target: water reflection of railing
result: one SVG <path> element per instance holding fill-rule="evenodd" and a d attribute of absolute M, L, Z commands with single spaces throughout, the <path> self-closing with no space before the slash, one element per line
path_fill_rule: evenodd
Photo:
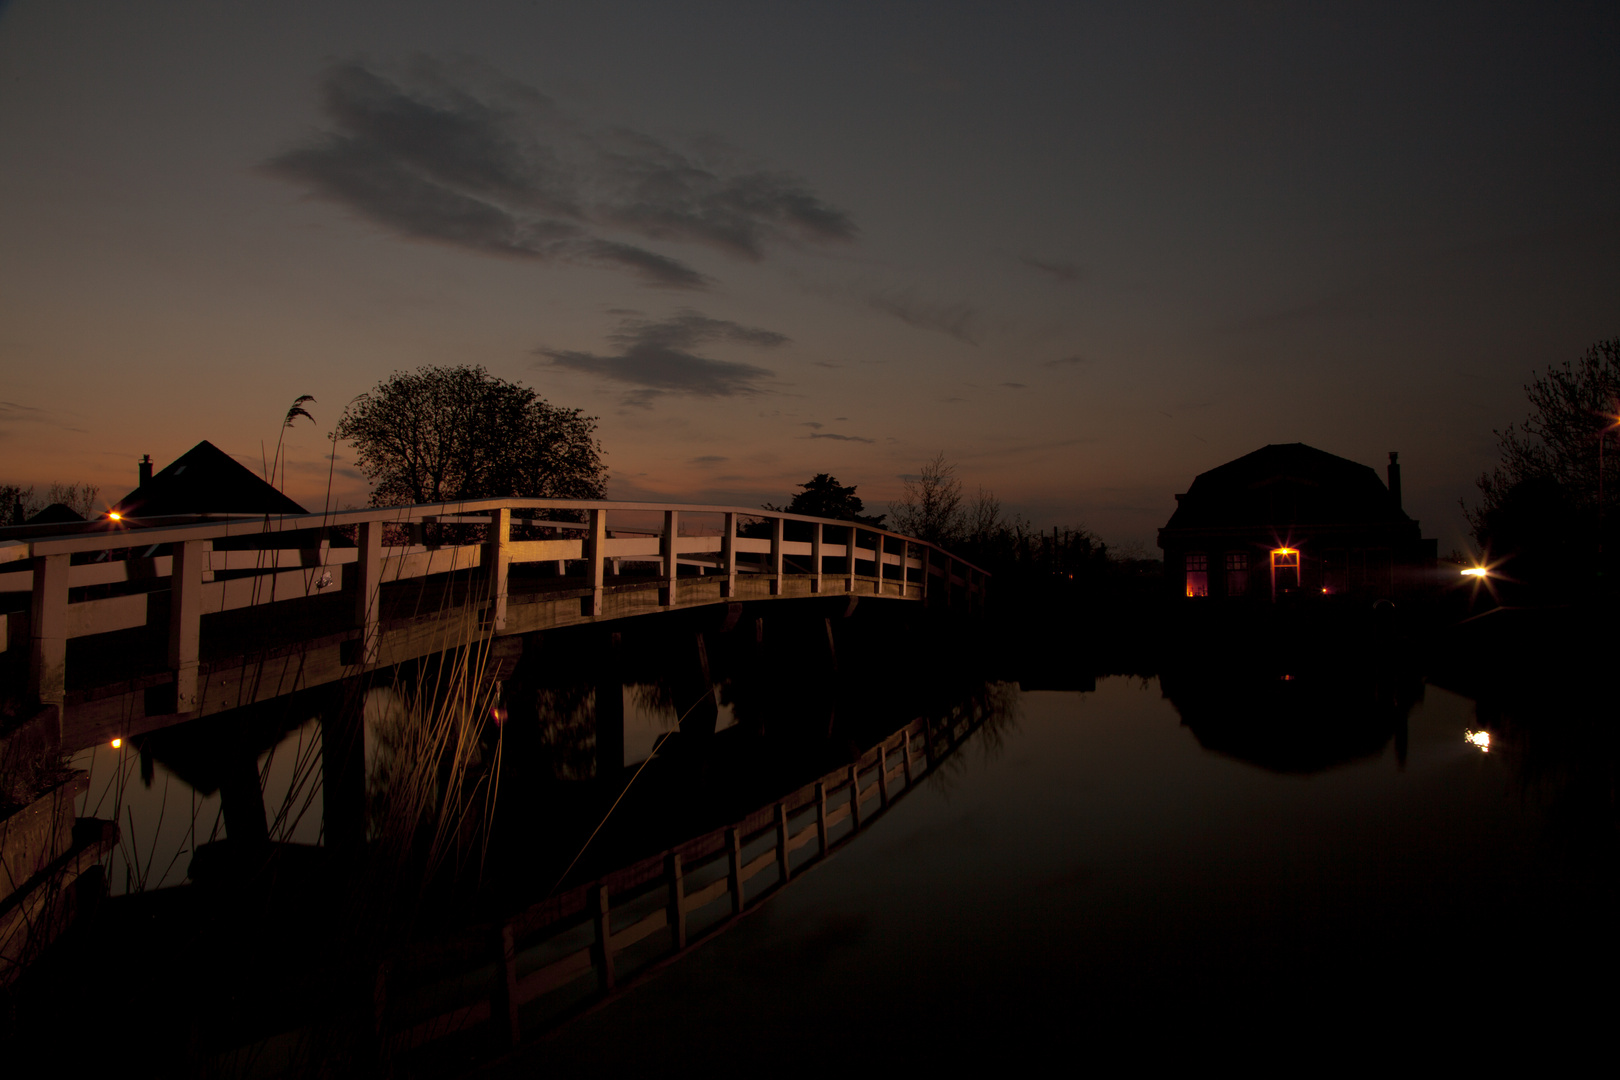
<path fill-rule="evenodd" d="M 485 1028 L 496 1045 L 513 1045 L 632 982 L 713 936 L 787 885 L 796 876 L 823 862 L 932 772 L 988 715 L 980 714 L 934 726 L 918 718 L 865 752 L 854 762 L 754 811 L 743 819 L 535 905 L 501 923 L 445 941 L 422 943 L 390 967 L 386 992 L 390 1002 L 409 996 L 432 1000 L 436 988 L 463 998 L 411 1009 L 392 1007 L 382 1014 L 388 1040 L 396 1050 L 410 1050 L 449 1036 Z M 467 995 L 465 972 L 493 965 L 494 976 L 487 985 Z M 775 870 L 767 884 L 750 890 L 750 883 Z M 650 949 L 644 944 L 663 932 L 662 943 Z M 723 900 L 727 904 L 716 916 L 707 910 Z M 813 848 L 808 857 L 794 858 L 804 848 Z"/>

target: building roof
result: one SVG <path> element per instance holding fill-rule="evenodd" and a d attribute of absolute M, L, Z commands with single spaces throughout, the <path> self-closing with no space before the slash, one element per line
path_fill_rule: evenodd
<path fill-rule="evenodd" d="M 126 517 L 154 517 L 195 514 L 305 514 L 305 509 L 205 439 L 119 501 L 111 509 Z"/>
<path fill-rule="evenodd" d="M 1166 525 L 1167 530 L 1275 526 L 1415 524 L 1395 502 L 1384 483 L 1372 468 L 1300 443 L 1272 444 L 1197 476 L 1185 494 L 1178 496 L 1178 507 Z"/>
<path fill-rule="evenodd" d="M 27 519 L 23 524 L 28 525 L 65 524 L 82 522 L 86 520 L 79 513 L 63 503 L 58 502 L 51 504 Z"/>

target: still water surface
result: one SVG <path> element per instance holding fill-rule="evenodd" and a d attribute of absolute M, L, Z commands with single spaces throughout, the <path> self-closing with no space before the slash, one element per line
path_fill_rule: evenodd
<path fill-rule="evenodd" d="M 980 731 L 950 763 L 875 822 L 862 838 L 705 946 L 502 1066 L 513 1075 L 667 1067 L 712 1056 L 880 1051 L 907 1058 L 1131 1046 L 1150 1054 L 1201 1047 L 1276 1048 L 1297 1041 L 1349 1051 L 1419 1040 L 1446 1054 L 1558 1031 L 1551 1046 L 1568 1047 L 1605 1029 L 1612 1000 L 1612 825 L 1564 822 L 1559 790 L 1527 783 L 1512 745 L 1483 752 L 1465 737 L 1478 724 L 1471 701 L 1431 686 L 1408 714 L 1403 762 L 1391 737 L 1381 752 L 1309 774 L 1279 772 L 1203 748 L 1154 680 L 1112 677 L 1089 692 L 1021 692 L 1009 723 Z"/>

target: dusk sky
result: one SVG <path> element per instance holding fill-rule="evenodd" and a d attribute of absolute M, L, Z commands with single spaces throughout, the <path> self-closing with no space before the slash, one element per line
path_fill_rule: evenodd
<path fill-rule="evenodd" d="M 162 465 L 204 438 L 257 468 L 289 402 L 309 393 L 317 423 L 291 430 L 288 494 L 319 510 L 331 431 L 345 403 L 397 369 L 471 363 L 598 416 L 614 498 L 740 503 L 784 502 L 811 473 L 832 472 L 880 510 L 921 462 L 943 450 L 970 491 L 982 485 L 1039 526 L 1086 525 L 1111 542 L 1149 546 L 1194 475 L 1268 443 L 1301 441 L 1382 469 L 1389 450 L 1401 451 L 1407 506 L 1445 551 L 1465 542 L 1459 501 L 1494 458 L 1494 430 L 1524 417 L 1523 383 L 1620 328 L 1620 6 L 1610 4 L 1069 4 L 47 3 L 0 3 L 0 482 L 92 481 L 112 500 L 132 487 L 141 453 Z M 335 504 L 364 504 L 365 484 L 340 454 Z"/>

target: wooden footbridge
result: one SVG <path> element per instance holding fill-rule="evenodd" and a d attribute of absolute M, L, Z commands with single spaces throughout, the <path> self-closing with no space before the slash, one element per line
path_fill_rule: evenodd
<path fill-rule="evenodd" d="M 988 578 L 982 570 L 929 543 L 863 525 L 738 507 L 505 498 L 297 516 L 129 520 L 93 523 L 74 532 L 0 540 L 0 658 L 34 703 L 56 714 L 61 749 L 69 751 L 330 684 L 488 638 L 739 601 L 844 595 L 881 597 L 970 611 L 982 609 Z"/>

